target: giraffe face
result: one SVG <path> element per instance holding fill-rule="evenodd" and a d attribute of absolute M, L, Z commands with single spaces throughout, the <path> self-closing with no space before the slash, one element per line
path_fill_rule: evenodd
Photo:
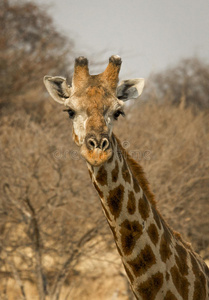
<path fill-rule="evenodd" d="M 98 75 L 89 75 L 88 68 L 88 61 L 82 57 L 76 58 L 72 86 L 67 85 L 65 78 L 57 77 L 45 76 L 44 82 L 49 93 L 54 100 L 65 105 L 70 118 L 73 123 L 73 138 L 76 144 L 80 147 L 81 155 L 85 158 L 87 162 L 94 166 L 98 166 L 106 162 L 112 155 L 112 143 L 111 138 L 114 123 L 120 115 L 124 115 L 123 108 L 124 102 L 130 98 L 136 98 L 141 94 L 144 84 L 144 79 L 136 79 L 124 81 L 117 87 L 119 69 L 120 71 L 121 59 L 117 56 L 111 56 L 108 66 L 104 72 Z"/>
<path fill-rule="evenodd" d="M 112 157 L 112 146 L 111 137 L 114 123 L 120 114 L 124 115 L 123 108 L 124 104 L 123 101 L 119 100 L 105 87 L 92 85 L 78 94 L 73 96 L 69 104 L 69 115 L 73 122 L 73 137 L 76 144 L 81 147 L 81 155 L 92 165 L 96 166 L 100 165 Z M 73 116 L 71 117 L 71 112 L 73 112 Z"/>

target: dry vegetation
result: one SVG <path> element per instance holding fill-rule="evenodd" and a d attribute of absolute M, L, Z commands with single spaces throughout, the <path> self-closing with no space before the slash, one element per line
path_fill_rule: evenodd
<path fill-rule="evenodd" d="M 64 75 L 68 73 L 70 78 L 71 61 L 65 52 L 66 46 L 70 55 L 73 51 L 72 42 L 69 42 L 54 29 L 52 20 L 39 8 L 34 4 L 13 4 L 6 0 L 1 3 L 0 16 L 1 20 L 0 59 L 1 88 L 0 141 L 0 196 L 0 300 L 23 299 L 27 300 L 102 299 L 132 299 L 122 267 L 114 246 L 113 240 L 101 209 L 98 197 L 91 184 L 85 164 L 71 138 L 71 124 L 67 115 L 62 112 L 62 108 L 49 99 L 43 89 L 42 78 L 46 73 Z M 208 81 L 209 67 L 195 58 L 180 63 L 177 67 L 151 77 L 145 90 L 144 100 L 127 107 L 127 120 L 119 120 L 115 132 L 131 155 L 143 165 L 157 199 L 159 209 L 174 229 L 180 231 L 183 235 L 205 259 L 209 259 L 209 225 L 208 218 L 209 204 L 208 200 L 209 188 L 209 140 Z M 176 85 L 176 74 L 180 74 Z M 25 28 L 29 19 L 32 23 Z"/>

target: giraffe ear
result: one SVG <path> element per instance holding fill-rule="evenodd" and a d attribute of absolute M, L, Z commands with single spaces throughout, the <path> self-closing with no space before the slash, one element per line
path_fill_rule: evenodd
<path fill-rule="evenodd" d="M 139 78 L 137 79 L 124 80 L 118 85 L 117 90 L 117 95 L 118 99 L 125 101 L 132 99 L 138 98 L 141 94 L 143 90 L 144 86 L 144 82 L 145 82 L 143 78 Z"/>
<path fill-rule="evenodd" d="M 68 102 L 70 97 L 71 92 L 71 88 L 68 86 L 65 78 L 57 76 L 54 77 L 46 75 L 44 78 L 44 83 L 46 87 L 47 90 L 52 98 L 57 102 L 62 104 L 67 105 Z"/>

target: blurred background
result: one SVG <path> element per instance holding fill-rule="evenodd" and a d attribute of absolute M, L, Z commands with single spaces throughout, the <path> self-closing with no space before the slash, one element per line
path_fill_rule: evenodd
<path fill-rule="evenodd" d="M 119 256 L 116 251 L 112 236 L 102 212 L 98 197 L 91 183 L 86 166 L 71 138 L 71 122 L 61 106 L 53 102 L 44 88 L 42 79 L 45 74 L 66 76 L 70 84 L 75 56 L 86 55 L 90 63 L 90 73 L 101 73 L 106 66 L 110 55 L 119 54 L 123 61 L 120 79 L 146 77 L 146 84 L 143 95 L 139 100 L 126 103 L 126 121 L 119 119 L 114 131 L 128 152 L 143 166 L 157 200 L 159 210 L 171 226 L 181 234 L 205 260 L 209 262 L 209 200 L 209 38 L 209 2 L 205 0 L 195 1 L 135 1 L 71 1 L 63 0 L 29 1 L 1 0 L 0 9 L 0 164 L 0 299 L 7 300 L 39 300 L 99 299 L 104 300 L 133 299 Z"/>

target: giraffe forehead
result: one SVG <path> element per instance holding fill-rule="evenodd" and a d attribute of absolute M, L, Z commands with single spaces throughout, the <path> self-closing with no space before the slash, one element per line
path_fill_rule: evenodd
<path fill-rule="evenodd" d="M 84 111 L 86 111 L 88 115 L 90 115 L 94 112 L 98 112 L 103 114 L 106 111 L 110 109 L 110 110 L 114 110 L 118 106 L 123 106 L 123 103 L 119 100 L 106 88 L 100 85 L 96 86 L 90 86 L 74 94 L 72 102 L 73 106 L 78 109 Z"/>

